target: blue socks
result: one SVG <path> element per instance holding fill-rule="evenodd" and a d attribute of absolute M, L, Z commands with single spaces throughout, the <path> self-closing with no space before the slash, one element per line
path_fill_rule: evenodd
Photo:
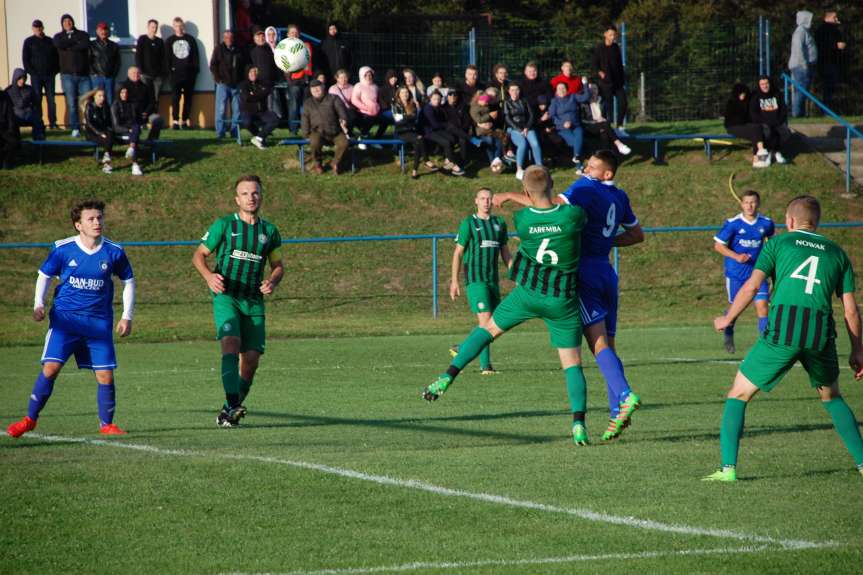
<path fill-rule="evenodd" d="M 116 404 L 115 397 L 115 386 L 113 382 L 110 384 L 99 384 L 97 393 L 98 413 L 101 425 L 109 424 L 113 422 L 114 413 Z"/>
<path fill-rule="evenodd" d="M 40 371 L 40 372 L 34 384 L 28 407 L 28 417 L 34 421 L 38 419 L 39 414 L 46 404 L 53 391 L 54 381 L 49 379 Z"/>
<path fill-rule="evenodd" d="M 768 317 L 759 317 L 758 320 L 758 332 L 759 334 L 763 334 L 767 328 L 768 326 Z"/>
<path fill-rule="evenodd" d="M 612 418 L 616 417 L 619 413 L 619 403 L 624 400 L 631 390 L 625 377 L 622 363 L 614 351 L 610 348 L 606 348 L 596 355 L 595 359 L 600 370 L 607 384 L 607 388 L 610 414 Z"/>

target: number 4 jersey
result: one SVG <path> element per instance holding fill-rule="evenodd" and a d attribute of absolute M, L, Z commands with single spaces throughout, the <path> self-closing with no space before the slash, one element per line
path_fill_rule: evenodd
<path fill-rule="evenodd" d="M 831 301 L 834 293 L 838 296 L 855 290 L 855 282 L 851 263 L 846 253 L 834 242 L 819 234 L 799 230 L 783 234 L 766 243 L 754 267 L 773 278 L 774 292 L 770 307 L 768 328 L 762 336 L 768 341 L 775 344 L 815 350 L 823 349 L 828 340 L 836 337 Z"/>

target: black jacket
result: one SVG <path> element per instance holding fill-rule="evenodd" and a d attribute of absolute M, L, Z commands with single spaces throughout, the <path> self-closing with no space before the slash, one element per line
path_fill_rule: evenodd
<path fill-rule="evenodd" d="M 448 126 L 455 128 L 458 130 L 468 134 L 472 131 L 473 125 L 468 113 L 467 107 L 460 102 L 458 102 L 455 106 L 451 106 L 448 102 L 442 105 L 446 116 Z"/>
<path fill-rule="evenodd" d="M 547 104 L 551 100 L 550 85 L 547 81 L 538 76 L 535 80 L 530 80 L 524 77 L 519 83 L 521 90 L 521 97 L 526 99 L 536 112 L 538 105 L 537 100 L 540 95 L 545 96 Z"/>
<path fill-rule="evenodd" d="M 823 22 L 815 32 L 814 37 L 816 43 L 818 56 L 817 64 L 819 69 L 823 71 L 832 67 L 840 66 L 842 59 L 842 51 L 838 49 L 837 43 L 843 41 L 843 36 L 839 25 L 833 23 Z"/>
<path fill-rule="evenodd" d="M 20 68 L 16 68 L 13 73 L 12 82 L 5 91 L 12 102 L 15 115 L 23 118 L 36 109 L 36 95 L 33 88 L 25 83 L 23 87 L 18 87 L 17 82 L 21 77 L 26 77 L 26 72 Z"/>
<path fill-rule="evenodd" d="M 80 76 L 86 76 L 90 74 L 89 65 L 89 61 L 90 39 L 87 33 L 73 28 L 73 30 L 68 33 L 64 31 L 57 33 L 53 38 L 53 42 L 58 51 L 59 67 L 60 74 L 70 74 Z"/>
<path fill-rule="evenodd" d="M 118 133 L 125 132 L 129 130 L 135 125 L 140 123 L 139 116 L 136 112 L 135 106 L 130 100 L 122 101 L 117 96 L 111 106 L 111 113 L 113 130 Z"/>
<path fill-rule="evenodd" d="M 525 98 L 520 98 L 516 101 L 507 98 L 504 102 L 504 114 L 506 126 L 514 129 L 520 131 L 524 129 L 533 129 L 535 121 L 533 110 Z"/>
<path fill-rule="evenodd" d="M 462 79 L 456 83 L 456 89 L 461 92 L 466 101 L 470 101 L 473 97 L 478 91 L 484 91 L 485 87 L 481 82 L 477 81 L 477 83 L 472 86 L 468 85 L 464 79 Z"/>
<path fill-rule="evenodd" d="M 609 85 L 616 89 L 624 86 L 625 82 L 625 72 L 622 59 L 622 55 L 620 47 L 616 42 L 607 47 L 603 41 L 595 47 L 592 57 L 591 66 L 594 74 L 597 78 L 599 84 Z M 599 70 L 605 74 L 605 78 L 599 78 Z"/>
<path fill-rule="evenodd" d="M 733 94 L 726 102 L 724 118 L 724 126 L 727 127 L 743 125 L 750 123 L 750 97 L 748 96 L 741 101 L 738 94 Z"/>
<path fill-rule="evenodd" d="M 417 106 L 414 107 L 414 114 L 408 115 L 403 105 L 393 101 L 391 108 L 394 118 L 394 133 L 397 135 L 405 133 L 418 133 L 418 120 L 421 112 L 421 108 Z M 400 117 L 397 121 L 396 117 Z"/>
<path fill-rule="evenodd" d="M 23 47 L 22 60 L 24 68 L 28 74 L 44 77 L 49 77 L 58 73 L 59 69 L 59 65 L 58 52 L 51 38 L 47 36 L 38 37 L 34 35 L 27 38 L 24 42 Z"/>
<path fill-rule="evenodd" d="M 784 125 L 787 121 L 787 110 L 783 98 L 775 89 L 771 88 L 769 92 L 765 94 L 759 88 L 751 95 L 750 102 L 749 115 L 753 123 L 775 126 Z"/>
<path fill-rule="evenodd" d="M 180 37 L 173 35 L 165 41 L 165 51 L 168 71 L 172 82 L 180 82 L 194 79 L 199 70 L 199 57 L 197 43 L 194 37 L 187 33 Z"/>
<path fill-rule="evenodd" d="M 132 105 L 140 123 L 147 123 L 149 116 L 157 111 L 153 91 L 147 84 L 142 81 L 134 82 L 128 80 L 120 84 L 119 88 L 126 88 L 128 91 L 128 100 Z"/>
<path fill-rule="evenodd" d="M 274 60 L 273 51 L 269 44 L 259 45 L 253 45 L 249 51 L 249 60 L 252 66 L 258 68 L 258 80 L 261 84 L 271 87 L 278 81 L 283 78 L 283 75 L 277 67 Z"/>
<path fill-rule="evenodd" d="M 145 34 L 139 37 L 136 44 L 135 57 L 135 64 L 143 75 L 157 77 L 164 76 L 166 66 L 165 43 L 161 38 L 157 37 L 151 39 Z"/>
<path fill-rule="evenodd" d="M 110 78 L 114 78 L 119 71 L 120 63 L 120 55 L 119 46 L 114 42 L 109 39 L 103 42 L 97 38 L 90 43 L 90 72 L 94 75 Z"/>
<path fill-rule="evenodd" d="M 241 49 L 235 44 L 230 47 L 221 42 L 214 50 L 210 60 L 209 67 L 214 79 L 217 84 L 224 84 L 235 88 L 245 78 L 245 58 Z"/>
<path fill-rule="evenodd" d="M 11 134 L 15 140 L 20 139 L 20 131 L 14 114 L 12 102 L 8 95 L 5 91 L 0 90 L 0 133 L 7 134 Z M 5 140 L 8 138 L 0 136 L 0 140 Z"/>
<path fill-rule="evenodd" d="M 352 63 L 352 56 L 349 47 L 339 33 L 334 37 L 328 34 L 321 43 L 320 49 L 324 56 L 326 67 L 327 76 L 331 78 L 335 78 L 335 73 L 340 69 L 344 69 L 350 71 Z"/>
<path fill-rule="evenodd" d="M 102 107 L 97 107 L 93 101 L 88 102 L 85 108 L 84 121 L 87 128 L 92 131 L 102 133 L 112 131 L 112 123 L 111 110 L 106 100 Z"/>
<path fill-rule="evenodd" d="M 247 80 L 240 84 L 239 89 L 240 107 L 241 113 L 250 115 L 261 113 L 267 111 L 267 101 L 272 89 L 271 87 L 266 85 L 259 81 L 253 83 Z"/>

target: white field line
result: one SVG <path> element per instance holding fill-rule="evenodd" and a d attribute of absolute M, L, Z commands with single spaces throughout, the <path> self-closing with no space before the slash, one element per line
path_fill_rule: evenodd
<path fill-rule="evenodd" d="M 509 507 L 573 516 L 594 522 L 689 536 L 706 536 L 757 543 L 778 545 L 786 549 L 800 549 L 832 546 L 836 543 L 777 538 L 725 529 L 707 528 L 677 524 L 672 524 L 626 516 L 618 516 L 586 509 L 563 507 L 487 493 L 448 488 L 416 480 L 404 480 L 383 475 L 369 474 L 354 470 L 310 462 L 244 454 L 216 453 L 177 449 L 167 449 L 149 445 L 80 437 L 55 436 L 30 433 L 26 437 L 61 443 L 74 443 L 117 448 L 170 456 L 212 458 L 228 460 L 253 461 L 315 471 L 330 475 L 359 480 L 382 485 L 411 489 L 448 497 L 462 498 Z"/>

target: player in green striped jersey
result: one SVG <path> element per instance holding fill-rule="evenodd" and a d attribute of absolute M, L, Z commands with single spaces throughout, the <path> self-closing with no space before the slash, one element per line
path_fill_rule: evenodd
<path fill-rule="evenodd" d="M 810 196 L 799 196 L 789 203 L 786 214 L 788 232 L 767 243 L 758 257 L 754 270 L 725 315 L 714 320 L 714 327 L 720 332 L 731 324 L 753 299 L 764 280 L 770 276 L 774 290 L 768 316 L 768 326 L 741 364 L 725 404 L 720 434 L 722 469 L 703 479 L 713 481 L 735 481 L 739 441 L 742 434 L 746 406 L 759 390 L 769 392 L 798 360 L 807 372 L 812 386 L 816 389 L 839 434 L 856 463 L 858 469 L 863 475 L 863 442 L 854 416 L 839 392 L 839 368 L 835 342 L 836 330 L 832 314 L 832 294 L 842 299 L 845 323 L 851 342 L 850 364 L 856 380 L 863 378 L 863 344 L 861 340 L 861 318 L 854 294 L 855 287 L 853 270 L 847 254 L 835 242 L 815 232 L 821 215 L 818 200 Z"/>
<path fill-rule="evenodd" d="M 579 301 L 577 297 L 577 275 L 580 255 L 581 233 L 586 221 L 585 213 L 580 206 L 556 205 L 551 201 L 552 181 L 547 169 L 534 165 L 524 172 L 523 191 L 530 197 L 532 205 L 515 213 L 514 222 L 521 241 L 519 249 L 512 262 L 509 276 L 517 285 L 495 310 L 485 326 L 475 328 L 459 348 L 459 352 L 445 373 L 423 390 L 422 397 L 428 401 L 434 401 L 444 393 L 464 367 L 495 339 L 528 319 L 542 318 L 548 328 L 552 345 L 557 348 L 564 373 L 573 416 L 572 438 L 575 445 L 585 445 L 588 441 L 584 418 L 586 407 L 586 385 L 582 371 L 580 348 L 582 329 Z"/>
<path fill-rule="evenodd" d="M 480 188 L 475 197 L 476 213 L 465 218 L 460 225 L 452 261 L 452 272 L 450 288 L 450 296 L 453 301 L 460 295 L 459 278 L 460 269 L 464 268 L 465 288 L 471 311 L 475 313 L 480 327 L 485 326 L 500 301 L 499 275 L 498 266 L 500 258 L 508 268 L 511 258 L 507 245 L 508 236 L 506 222 L 501 218 L 492 214 L 492 192 L 486 188 Z M 489 345 L 480 354 L 480 366 L 482 375 L 491 375 L 496 373 L 491 363 Z M 450 351 L 456 355 L 459 349 L 455 345 Z"/>
<path fill-rule="evenodd" d="M 247 412 L 242 404 L 248 394 L 261 356 L 265 350 L 265 317 L 263 296 L 271 294 L 282 279 L 283 267 L 280 250 L 281 238 L 277 227 L 259 216 L 263 191 L 259 176 L 250 175 L 239 178 L 235 186 L 238 212 L 216 220 L 203 237 L 192 259 L 194 266 L 205 280 L 213 295 L 215 325 L 222 352 L 221 371 L 226 400 L 217 418 L 217 425 L 224 427 L 234 427 Z M 215 253 L 215 268 L 211 271 L 205 259 Z M 264 277 L 267 262 L 271 268 L 268 277 Z"/>

